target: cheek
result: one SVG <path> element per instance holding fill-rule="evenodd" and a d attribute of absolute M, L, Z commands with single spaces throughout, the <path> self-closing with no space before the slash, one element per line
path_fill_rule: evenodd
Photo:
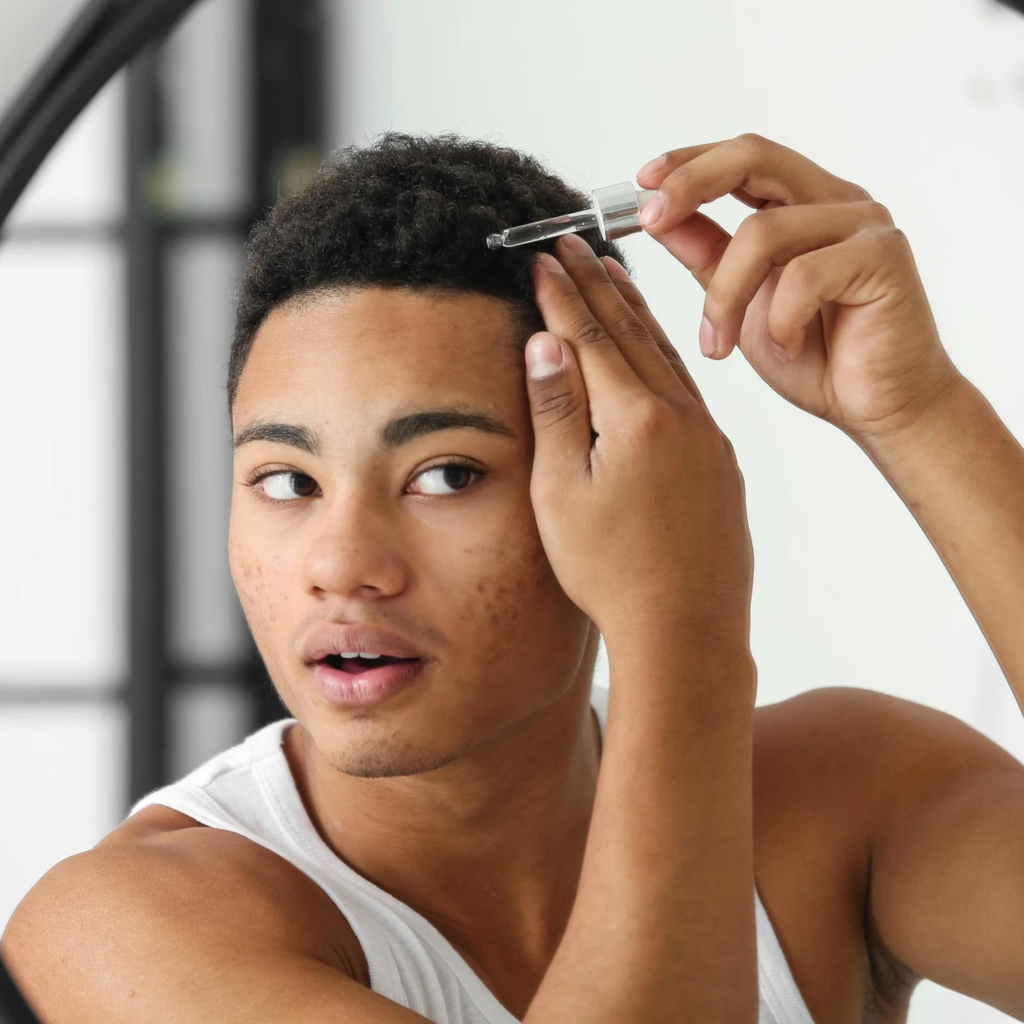
<path fill-rule="evenodd" d="M 582 613 L 566 596 L 552 570 L 536 530 L 524 530 L 517 532 L 510 530 L 502 535 L 508 540 L 500 545 L 479 543 L 460 548 L 459 556 L 469 573 L 461 580 L 459 597 L 451 606 L 459 609 L 454 634 L 474 635 L 476 649 L 511 646 L 526 640 L 535 641 L 540 633 L 556 636 L 572 625 Z"/>
<path fill-rule="evenodd" d="M 258 646 L 273 628 L 276 620 L 277 604 L 288 600 L 288 594 L 280 587 L 274 585 L 276 569 L 274 564 L 262 559 L 252 550 L 240 544 L 231 543 L 229 547 L 229 566 L 240 603 Z"/>

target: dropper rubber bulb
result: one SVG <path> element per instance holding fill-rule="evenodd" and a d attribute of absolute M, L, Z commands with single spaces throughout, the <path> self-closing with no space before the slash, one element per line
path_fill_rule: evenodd
<path fill-rule="evenodd" d="M 606 242 L 641 230 L 638 216 L 657 190 L 638 189 L 628 181 L 591 191 L 592 206 L 588 209 L 509 228 L 501 232 L 488 234 L 486 238 L 487 247 L 492 250 L 543 241 L 566 234 L 576 233 L 596 227 Z"/>

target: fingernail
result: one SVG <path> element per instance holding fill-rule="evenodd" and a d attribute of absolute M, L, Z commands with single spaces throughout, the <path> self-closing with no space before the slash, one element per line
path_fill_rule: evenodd
<path fill-rule="evenodd" d="M 526 347 L 525 356 L 527 367 L 528 377 L 532 380 L 542 379 L 560 371 L 563 366 L 563 355 L 559 341 L 552 334 L 544 332 L 532 337 Z"/>
<path fill-rule="evenodd" d="M 605 255 L 602 259 L 610 276 L 625 281 L 631 281 L 630 275 L 622 265 L 613 257 Z"/>
<path fill-rule="evenodd" d="M 646 205 L 640 214 L 639 221 L 642 226 L 648 227 L 654 224 L 661 216 L 665 207 L 665 199 L 661 192 L 657 192 Z"/>
<path fill-rule="evenodd" d="M 667 157 L 667 153 L 662 155 L 648 162 L 639 169 L 636 175 L 637 179 L 649 173 L 660 169 L 666 163 Z"/>
<path fill-rule="evenodd" d="M 584 255 L 594 255 L 593 250 L 585 240 L 577 235 L 572 233 L 561 236 L 561 240 L 564 246 L 577 253 Z"/>
<path fill-rule="evenodd" d="M 714 355 L 717 350 L 717 342 L 715 328 L 705 316 L 702 320 L 699 333 L 699 342 L 702 353 L 707 357 Z"/>

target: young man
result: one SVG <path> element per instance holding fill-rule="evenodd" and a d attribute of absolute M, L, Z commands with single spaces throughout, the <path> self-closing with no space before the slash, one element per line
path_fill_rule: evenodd
<path fill-rule="evenodd" d="M 280 697 L 291 714 L 143 800 L 97 847 L 55 865 L 20 903 L 3 936 L 2 956 L 44 1021 L 217 1020 L 618 1024 L 621 1020 L 847 1024 L 903 1021 L 914 983 L 926 976 L 1024 1019 L 1024 765 L 955 718 L 913 703 L 841 686 L 755 709 L 756 671 L 748 646 L 753 561 L 740 470 L 687 372 L 621 267 L 614 244 L 559 241 L 545 267 L 533 248 L 488 252 L 489 231 L 579 208 L 585 198 L 517 152 L 451 137 L 424 139 L 390 133 L 369 149 L 346 151 L 301 192 L 281 201 L 253 238 L 240 298 L 228 385 L 236 468 L 229 540 L 230 566 L 250 627 Z M 749 137 L 675 151 L 639 181 L 665 194 L 664 215 L 647 227 L 708 289 L 702 344 L 717 327 L 719 359 L 737 345 L 773 389 L 862 443 L 914 512 L 951 570 L 1024 707 L 1024 533 L 1024 452 L 941 349 L 905 241 L 871 197 L 782 146 Z M 758 210 L 732 240 L 695 208 L 729 191 Z M 611 694 L 590 688 L 599 634 L 609 650 Z M 556 371 L 526 380 L 525 365 Z"/>

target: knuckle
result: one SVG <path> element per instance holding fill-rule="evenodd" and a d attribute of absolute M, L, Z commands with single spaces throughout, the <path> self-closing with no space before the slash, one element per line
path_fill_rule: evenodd
<path fill-rule="evenodd" d="M 602 325 L 590 316 L 584 316 L 571 326 L 571 339 L 583 346 L 597 344 L 609 341 L 608 336 Z"/>
<path fill-rule="evenodd" d="M 581 398 L 571 389 L 567 389 L 563 388 L 544 393 L 535 399 L 534 408 L 535 415 L 549 425 L 557 423 L 576 415 L 581 404 Z"/>
<path fill-rule="evenodd" d="M 669 404 L 658 396 L 653 394 L 648 398 L 639 402 L 634 406 L 633 423 L 634 430 L 647 442 L 653 442 L 664 437 L 672 418 L 676 413 Z"/>
<path fill-rule="evenodd" d="M 863 203 L 868 219 L 874 223 L 882 224 L 886 226 L 893 227 L 894 223 L 890 212 L 884 204 L 872 199 L 866 199 Z"/>
<path fill-rule="evenodd" d="M 726 465 L 733 471 L 738 473 L 738 462 L 733 444 L 726 434 L 721 429 L 716 426 L 714 439 L 717 445 L 721 457 Z"/>
<path fill-rule="evenodd" d="M 720 325 L 729 305 L 728 294 L 722 284 L 716 284 L 714 277 L 706 289 L 703 311 L 703 316 L 707 318 L 714 327 Z"/>
<path fill-rule="evenodd" d="M 909 245 L 906 235 L 898 228 L 892 225 L 875 227 L 871 233 L 878 249 L 884 254 L 889 254 L 895 251 L 905 250 Z"/>
<path fill-rule="evenodd" d="M 611 282 L 612 287 L 616 290 L 621 297 L 633 310 L 637 309 L 646 310 L 648 307 L 644 297 L 637 287 L 634 281 L 630 280 L 626 281 L 619 280 Z"/>
<path fill-rule="evenodd" d="M 677 350 L 665 339 L 663 343 L 659 346 L 664 354 L 671 367 L 678 371 L 682 371 L 688 376 L 685 365 Z"/>
<path fill-rule="evenodd" d="M 773 236 L 777 233 L 778 225 L 779 211 L 786 208 L 775 208 L 768 210 L 758 211 L 746 217 L 741 223 L 735 234 L 735 238 L 742 238 L 742 244 L 754 246 L 760 248 L 767 246 Z"/>
<path fill-rule="evenodd" d="M 829 189 L 830 201 L 840 203 L 846 203 L 871 202 L 872 198 L 868 191 L 857 184 L 833 175 L 831 185 Z"/>
<path fill-rule="evenodd" d="M 634 404 L 632 418 L 633 434 L 638 442 L 645 446 L 664 444 L 678 435 L 681 424 L 685 424 L 686 435 L 705 448 L 717 442 L 722 433 L 702 402 L 690 400 L 683 402 L 653 394 Z"/>
<path fill-rule="evenodd" d="M 764 152 L 771 147 L 772 143 L 764 137 L 756 133 L 747 132 L 737 136 L 734 141 L 748 149 L 760 154 Z"/>
<path fill-rule="evenodd" d="M 628 340 L 643 341 L 648 340 L 650 336 L 645 325 L 632 309 L 628 308 L 612 313 L 611 327 L 617 334 Z"/>
<path fill-rule="evenodd" d="M 883 228 L 890 251 L 894 251 L 899 259 L 912 259 L 912 252 L 909 240 L 905 233 L 897 227 L 891 226 L 884 229 Z"/>
<path fill-rule="evenodd" d="M 810 258 L 811 254 L 804 254 L 793 259 L 786 267 L 786 273 L 791 282 L 798 287 L 804 288 L 812 286 L 817 277 L 817 268 L 816 261 Z"/>
<path fill-rule="evenodd" d="M 688 183 L 692 181 L 693 177 L 692 169 L 689 163 L 683 163 L 673 169 L 664 182 L 661 188 L 672 193 L 686 188 Z"/>
<path fill-rule="evenodd" d="M 634 283 L 631 283 L 630 299 L 640 308 L 650 314 L 650 307 L 644 295 L 639 290 Z"/>

